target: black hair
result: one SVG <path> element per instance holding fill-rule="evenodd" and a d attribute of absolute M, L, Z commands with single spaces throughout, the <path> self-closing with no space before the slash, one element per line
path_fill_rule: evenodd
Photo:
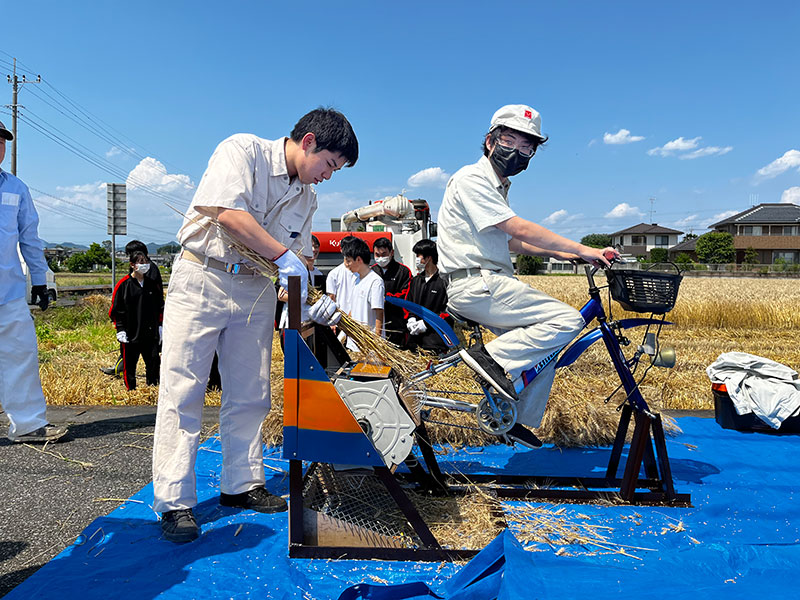
<path fill-rule="evenodd" d="M 320 246 L 321 244 L 319 238 L 315 235 L 311 234 L 312 245 L 315 245 Z"/>
<path fill-rule="evenodd" d="M 125 248 L 125 252 L 130 258 L 136 252 L 140 252 L 144 254 L 147 259 L 148 255 L 148 251 L 146 245 L 142 242 L 138 240 L 132 240 L 126 244 Z"/>
<path fill-rule="evenodd" d="M 369 265 L 371 261 L 371 253 L 369 247 L 365 241 L 359 238 L 353 237 L 346 246 L 342 244 L 342 252 L 345 257 L 355 260 L 357 258 L 361 258 L 365 265 Z"/>
<path fill-rule="evenodd" d="M 333 153 L 340 153 L 346 160 L 345 166 L 352 167 L 357 162 L 359 151 L 358 141 L 350 123 L 343 114 L 331 108 L 324 108 L 320 107 L 304 115 L 295 125 L 290 135 L 294 142 L 299 143 L 307 133 L 314 133 L 316 141 L 316 152 L 327 150 Z"/>
<path fill-rule="evenodd" d="M 131 265 L 136 264 L 140 258 L 144 258 L 146 262 L 150 262 L 148 257 L 146 253 L 141 251 L 135 251 L 130 254 L 130 259 L 129 261 Z M 132 272 L 133 268 L 129 266 L 129 271 Z"/>
<path fill-rule="evenodd" d="M 436 243 L 429 239 L 422 239 L 415 244 L 412 250 L 415 255 L 420 255 L 426 258 L 428 257 L 432 257 L 433 263 L 438 265 L 438 252 Z"/>
<path fill-rule="evenodd" d="M 345 255 L 345 250 L 350 244 L 353 240 L 358 238 L 352 235 L 347 235 L 340 240 L 340 251 L 343 256 Z"/>
<path fill-rule="evenodd" d="M 489 145 L 494 146 L 497 142 L 500 136 L 510 131 L 523 136 L 534 146 L 534 153 L 549 140 L 548 136 L 541 138 L 525 133 L 515 129 L 504 126 L 498 126 L 488 134 L 489 136 Z M 486 142 L 486 135 L 483 136 L 482 145 L 483 155 L 488 157 L 489 153 Z"/>
<path fill-rule="evenodd" d="M 381 237 L 376 239 L 373 245 L 373 250 L 377 248 L 393 250 L 393 246 L 391 241 L 386 237 Z"/>

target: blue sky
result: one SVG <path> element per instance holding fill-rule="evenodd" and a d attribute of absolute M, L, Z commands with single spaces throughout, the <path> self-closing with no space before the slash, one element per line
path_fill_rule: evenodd
<path fill-rule="evenodd" d="M 105 183 L 129 179 L 128 238 L 164 242 L 173 238 L 180 219 L 164 205 L 165 198 L 185 209 L 215 145 L 233 133 L 248 132 L 272 139 L 287 134 L 300 115 L 320 105 L 332 105 L 348 115 L 360 140 L 361 155 L 357 165 L 318 187 L 320 205 L 315 228 L 328 229 L 328 218 L 404 189 L 408 197 L 428 199 L 436 215 L 447 176 L 479 157 L 479 145 L 494 111 L 505 103 L 527 103 L 540 111 L 549 143 L 513 182 L 509 198 L 516 213 L 574 239 L 593 232 L 612 232 L 642 222 L 652 222 L 701 234 L 708 224 L 759 202 L 800 201 L 800 94 L 796 42 L 800 21 L 800 2 L 413 2 L 187 2 L 0 1 L 4 31 L 0 47 L 0 75 L 9 74 L 12 55 L 21 62 L 20 73 L 43 76 L 44 84 L 23 86 L 18 174 L 34 191 L 41 218 L 40 234 L 46 241 L 102 242 L 105 234 Z M 39 130 L 92 154 L 105 170 L 68 151 Z M 11 103 L 11 87 L 2 77 L 1 105 Z M 0 107 L 0 119 L 10 127 L 8 109 Z M 10 169 L 10 147 L 3 168 Z"/>

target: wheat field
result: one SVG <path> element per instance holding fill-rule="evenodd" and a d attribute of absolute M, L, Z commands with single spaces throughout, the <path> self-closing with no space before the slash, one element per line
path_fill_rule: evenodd
<path fill-rule="evenodd" d="M 676 347 L 678 365 L 673 369 L 651 368 L 642 386 L 643 393 L 648 402 L 660 408 L 683 409 L 713 409 L 713 401 L 705 368 L 723 352 L 740 351 L 766 357 L 796 369 L 800 368 L 800 348 L 797 331 L 800 326 L 800 281 L 784 279 L 729 279 L 685 278 L 682 283 L 676 307 L 667 317 L 674 325 L 665 327 L 661 337 L 662 343 Z M 99 368 L 113 364 L 118 348 L 107 314 L 109 298 L 93 295 L 76 307 L 54 310 L 37 316 L 42 383 L 48 403 L 60 405 L 153 405 L 157 399 L 157 389 L 143 384 L 135 391 L 126 391 L 122 380 L 101 374 Z M 595 418 L 607 397 L 612 394 L 619 383 L 610 365 L 602 343 L 597 343 L 569 367 L 559 370 L 545 421 L 558 419 L 558 413 L 582 414 L 584 418 Z M 572 276 L 535 276 L 520 278 L 525 282 L 577 308 L 588 299 L 585 278 Z M 273 404 L 277 409 L 282 403 L 282 354 L 276 339 L 273 346 Z M 447 377 L 468 389 L 472 384 L 467 371 L 460 368 Z M 615 318 L 643 316 L 625 312 L 614 302 L 611 309 Z M 642 328 L 628 330 L 633 347 L 641 342 Z M 207 404 L 219 404 L 219 392 L 207 394 Z M 280 412 L 272 411 L 268 421 L 279 427 Z M 607 403 L 611 407 L 622 398 L 619 394 Z"/>

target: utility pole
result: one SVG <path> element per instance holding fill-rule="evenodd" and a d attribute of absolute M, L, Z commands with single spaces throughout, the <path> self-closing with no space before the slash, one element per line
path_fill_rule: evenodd
<path fill-rule="evenodd" d="M 17 129 L 18 107 L 18 90 L 21 85 L 27 83 L 41 83 L 41 76 L 37 75 L 37 80 L 28 80 L 24 74 L 20 80 L 16 73 L 16 58 L 13 58 L 13 75 L 7 76 L 8 83 L 12 84 L 12 105 L 5 105 L 12 110 L 12 133 L 13 135 L 11 157 L 11 174 L 17 175 L 17 154 L 18 134 Z"/>

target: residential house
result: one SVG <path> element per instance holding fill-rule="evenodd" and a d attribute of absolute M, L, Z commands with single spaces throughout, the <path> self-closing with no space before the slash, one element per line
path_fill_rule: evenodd
<path fill-rule="evenodd" d="M 634 226 L 611 234 L 613 246 L 622 245 L 626 253 L 635 256 L 648 256 L 650 251 L 654 248 L 662 248 L 666 250 L 678 243 L 679 237 L 683 232 L 653 224 L 640 223 Z"/>
<path fill-rule="evenodd" d="M 680 254 L 686 254 L 694 261 L 699 261 L 696 253 L 697 237 L 694 237 L 689 239 L 685 239 L 676 245 L 669 248 L 668 250 L 669 260 L 674 261 Z"/>
<path fill-rule="evenodd" d="M 730 233 L 733 237 L 737 264 L 741 264 L 744 260 L 745 251 L 749 248 L 753 248 L 757 254 L 756 264 L 772 264 L 780 258 L 787 263 L 800 264 L 800 206 L 788 203 L 763 203 L 711 225 L 713 231 Z"/>

